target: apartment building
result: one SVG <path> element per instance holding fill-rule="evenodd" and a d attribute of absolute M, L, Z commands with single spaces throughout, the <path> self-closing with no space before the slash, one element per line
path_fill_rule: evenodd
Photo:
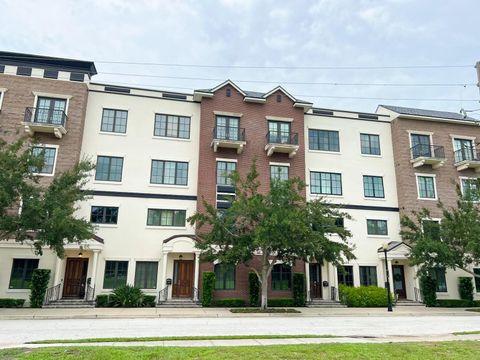
<path fill-rule="evenodd" d="M 86 186 L 94 195 L 79 206 L 78 216 L 88 219 L 97 226 L 96 237 L 81 244 L 68 244 L 63 260 L 46 250 L 42 257 L 35 256 L 28 244 L 22 245 L 12 240 L 0 241 L 0 297 L 28 298 L 28 281 L 35 267 L 52 269 L 50 285 L 55 298 L 89 300 L 95 295 L 109 293 L 120 284 L 132 284 L 157 297 L 159 304 L 169 304 L 173 300 L 196 302 L 201 292 L 202 272 L 213 271 L 216 275 L 214 298 L 248 298 L 248 267 L 201 262 L 195 230 L 185 219 L 203 209 L 202 198 L 224 210 L 236 193 L 227 176 L 234 169 L 245 175 L 256 158 L 262 191 L 268 191 L 271 178 L 299 177 L 306 182 L 305 196 L 309 199 L 323 198 L 342 207 L 352 217 L 338 220 L 353 233 L 351 240 L 357 258 L 339 268 L 327 263 L 276 264 L 269 281 L 269 297 L 292 297 L 292 272 L 306 274 L 308 300 L 338 300 L 338 285 L 384 285 L 388 266 L 392 289 L 400 299 L 417 300 L 419 296 L 417 273 L 407 262 L 409 247 L 400 239 L 400 215 L 425 206 L 438 218 L 435 199 L 455 201 L 455 189 L 450 180 L 466 187 L 480 166 L 475 149 L 476 128 L 473 119 L 450 113 L 425 111 L 381 105 L 374 114 L 313 107 L 312 103 L 296 98 L 280 86 L 264 93 L 245 90 L 228 80 L 212 88 L 180 93 L 96 83 L 90 78 L 97 73 L 92 62 L 0 52 L 0 136 L 10 142 L 23 134 L 36 136 L 39 146 L 49 149 L 46 167 L 39 172 L 45 184 L 82 157 L 97 163 Z M 458 298 L 456 280 L 460 273 L 448 271 L 438 297 Z M 387 250 L 387 264 L 384 257 L 384 246 Z"/>

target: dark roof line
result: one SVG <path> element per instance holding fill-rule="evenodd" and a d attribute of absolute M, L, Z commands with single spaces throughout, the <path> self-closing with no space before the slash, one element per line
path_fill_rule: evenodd
<path fill-rule="evenodd" d="M 382 107 L 387 109 L 398 113 L 404 115 L 419 116 L 428 117 L 449 119 L 474 122 L 479 120 L 468 116 L 464 116 L 463 114 L 445 111 L 441 111 L 424 109 L 413 108 L 397 106 L 389 105 L 383 105 L 381 104 L 377 107 Z"/>

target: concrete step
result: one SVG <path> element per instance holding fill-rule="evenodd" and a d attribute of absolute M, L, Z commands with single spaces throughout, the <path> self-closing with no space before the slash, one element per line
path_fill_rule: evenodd
<path fill-rule="evenodd" d="M 316 308 L 343 308 L 347 306 L 345 305 L 340 303 L 340 302 L 332 300 L 324 299 L 326 300 L 320 299 L 314 299 L 309 303 L 308 302 L 307 307 Z"/>
<path fill-rule="evenodd" d="M 170 299 L 165 301 L 158 304 L 157 303 L 157 307 L 161 307 L 180 308 L 197 308 L 201 307 L 201 303 L 200 302 L 196 302 L 191 299 L 187 298 L 173 298 L 175 299 Z"/>
<path fill-rule="evenodd" d="M 423 303 L 412 301 L 405 300 L 401 300 L 396 302 L 396 306 L 426 306 Z"/>
<path fill-rule="evenodd" d="M 80 299 L 58 299 L 60 300 L 53 301 L 48 304 L 41 306 L 44 308 L 93 308 L 95 305 L 95 301 L 87 301 Z"/>

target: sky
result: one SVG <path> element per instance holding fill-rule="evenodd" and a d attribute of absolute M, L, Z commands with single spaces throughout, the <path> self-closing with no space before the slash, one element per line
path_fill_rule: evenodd
<path fill-rule="evenodd" d="M 217 0 L 170 1 L 138 0 L 75 0 L 53 1 L 0 0 L 0 50 L 95 61 L 98 73 L 92 81 L 113 83 L 183 92 L 212 87 L 229 78 L 243 89 L 266 92 L 279 84 L 296 97 L 312 102 L 318 107 L 368 112 L 374 112 L 378 104 L 385 104 L 452 111 L 480 109 L 480 96 L 474 64 L 480 60 L 480 0 L 311 0 Z M 111 61 L 185 65 L 208 65 L 213 67 L 112 64 Z M 404 66 L 439 66 L 461 66 L 463 67 L 397 68 Z M 480 118 L 480 111 L 469 113 Z M 380 69 L 365 69 L 365 67 L 384 67 Z M 392 84 L 396 86 L 381 86 L 377 84 Z M 437 84 L 457 84 L 449 87 Z"/>

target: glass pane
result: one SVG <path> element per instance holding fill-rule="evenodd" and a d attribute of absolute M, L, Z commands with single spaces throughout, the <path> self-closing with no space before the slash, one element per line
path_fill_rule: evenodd
<path fill-rule="evenodd" d="M 157 209 L 148 209 L 147 224 L 147 225 L 154 226 L 160 226 L 160 215 L 161 211 Z"/>
<path fill-rule="evenodd" d="M 164 161 L 155 160 L 152 160 L 151 177 L 150 182 L 154 184 L 162 184 L 163 182 Z"/>
<path fill-rule="evenodd" d="M 171 210 L 161 210 L 160 221 L 160 225 L 163 226 L 172 226 L 173 224 L 173 211 Z"/>
<path fill-rule="evenodd" d="M 175 162 L 166 161 L 165 163 L 164 161 L 164 179 L 163 183 L 166 184 L 175 184 L 175 180 L 176 164 Z"/>
<path fill-rule="evenodd" d="M 176 173 L 176 184 L 179 185 L 187 185 L 188 179 L 188 163 L 181 162 L 177 162 Z"/>
<path fill-rule="evenodd" d="M 114 110 L 104 109 L 103 112 L 101 128 L 101 131 L 112 132 L 113 132 L 114 118 L 115 111 Z"/>
<path fill-rule="evenodd" d="M 171 137 L 178 137 L 178 117 L 176 116 L 168 116 L 167 127 L 166 132 L 166 136 Z"/>
<path fill-rule="evenodd" d="M 155 115 L 154 134 L 156 136 L 166 136 L 167 119 L 167 115 L 157 114 Z"/>

